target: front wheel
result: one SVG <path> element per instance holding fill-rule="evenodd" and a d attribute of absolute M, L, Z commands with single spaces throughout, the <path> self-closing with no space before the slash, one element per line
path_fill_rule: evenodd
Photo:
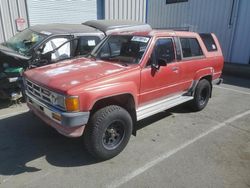
<path fill-rule="evenodd" d="M 102 160 L 106 160 L 111 158 L 117 155 L 124 149 L 128 142 L 132 133 L 132 119 L 130 115 L 126 110 L 119 106 L 112 105 L 100 109 L 92 115 L 88 124 L 86 127 L 84 134 L 84 141 L 86 149 L 96 158 Z"/>
<path fill-rule="evenodd" d="M 191 103 L 191 107 L 192 107 L 194 111 L 200 111 L 205 108 L 208 102 L 211 95 L 211 86 L 208 80 L 204 79 L 203 79 L 201 80 L 200 80 L 196 87 L 194 95 L 194 98 L 192 102 Z"/>

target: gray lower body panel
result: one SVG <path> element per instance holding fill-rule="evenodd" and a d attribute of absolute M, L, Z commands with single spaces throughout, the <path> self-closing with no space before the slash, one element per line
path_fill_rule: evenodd
<path fill-rule="evenodd" d="M 138 121 L 160 112 L 171 108 L 180 104 L 184 103 L 193 99 L 193 96 L 177 95 L 172 97 L 171 97 L 157 101 L 153 103 L 148 104 L 140 107 L 136 110 L 137 115 L 137 119 Z"/>

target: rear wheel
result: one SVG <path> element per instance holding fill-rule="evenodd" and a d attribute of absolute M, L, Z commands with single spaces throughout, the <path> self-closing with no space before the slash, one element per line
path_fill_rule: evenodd
<path fill-rule="evenodd" d="M 96 158 L 102 160 L 106 160 L 111 158 L 117 155 L 124 149 L 128 142 L 132 133 L 132 119 L 130 115 L 126 110 L 119 106 L 113 105 L 102 108 L 97 111 L 92 115 L 84 133 L 84 141 L 86 149 Z"/>
<path fill-rule="evenodd" d="M 203 79 L 201 80 L 200 80 L 196 87 L 194 95 L 194 98 L 191 104 L 191 106 L 195 111 L 199 111 L 205 108 L 208 102 L 211 95 L 211 86 L 208 80 L 204 79 Z"/>

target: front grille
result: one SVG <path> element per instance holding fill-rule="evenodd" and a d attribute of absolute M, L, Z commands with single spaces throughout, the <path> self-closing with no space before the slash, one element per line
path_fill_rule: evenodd
<path fill-rule="evenodd" d="M 52 98 L 53 93 L 50 91 L 32 82 L 28 80 L 26 80 L 26 85 L 28 93 L 31 94 L 39 99 L 40 99 L 45 102 L 50 104 L 53 105 Z"/>
<path fill-rule="evenodd" d="M 59 105 L 64 103 L 64 96 L 57 93 L 51 91 L 45 88 L 40 86 L 29 80 L 25 79 L 24 82 L 26 86 L 26 89 L 28 93 L 29 94 L 43 102 L 57 108 L 58 109 L 62 111 L 66 111 L 65 110 L 64 106 Z"/>

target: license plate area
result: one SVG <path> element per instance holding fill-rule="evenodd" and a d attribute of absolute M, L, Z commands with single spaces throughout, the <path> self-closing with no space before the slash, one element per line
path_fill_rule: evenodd
<path fill-rule="evenodd" d="M 61 119 L 58 117 L 61 115 L 54 113 L 51 112 L 53 111 L 51 111 L 45 107 L 42 106 L 33 101 L 31 98 L 28 98 L 28 102 L 34 107 L 38 110 L 45 114 L 47 116 L 51 119 L 59 123 L 61 122 Z M 53 115 L 53 113 L 54 114 L 54 118 Z"/>
<path fill-rule="evenodd" d="M 39 110 L 48 116 L 51 117 L 51 112 L 49 110 L 42 106 L 36 103 L 31 99 L 29 97 L 29 103 L 33 104 L 31 105 L 33 106 L 37 109 Z"/>

